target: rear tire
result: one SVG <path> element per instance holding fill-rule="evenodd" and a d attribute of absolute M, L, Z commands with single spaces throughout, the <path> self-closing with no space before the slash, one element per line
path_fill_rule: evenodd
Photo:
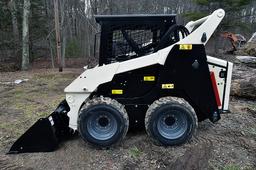
<path fill-rule="evenodd" d="M 79 123 L 78 129 L 81 136 L 84 140 L 94 145 L 102 148 L 107 147 L 118 144 L 125 136 L 128 130 L 129 122 L 127 113 L 123 105 L 112 99 L 107 97 L 97 97 L 85 103 L 80 112 L 78 123 Z"/>
<path fill-rule="evenodd" d="M 190 104 L 182 98 L 172 97 L 164 97 L 158 100 L 157 100 L 152 104 L 148 108 L 145 119 L 145 127 L 148 134 L 151 139 L 155 144 L 160 145 L 168 146 L 175 145 L 179 145 L 184 143 L 190 139 L 195 132 L 198 125 L 198 122 L 196 114 L 194 110 Z"/>

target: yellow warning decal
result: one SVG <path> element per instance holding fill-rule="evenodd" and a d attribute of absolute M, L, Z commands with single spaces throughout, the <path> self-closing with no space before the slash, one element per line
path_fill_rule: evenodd
<path fill-rule="evenodd" d="M 144 81 L 155 81 L 155 76 L 144 76 Z"/>
<path fill-rule="evenodd" d="M 112 94 L 123 94 L 123 90 L 119 89 L 113 89 L 112 92 Z"/>
<path fill-rule="evenodd" d="M 192 50 L 192 44 L 180 44 L 179 47 L 180 50 Z"/>
<path fill-rule="evenodd" d="M 174 84 L 162 84 L 162 89 L 174 89 Z"/>

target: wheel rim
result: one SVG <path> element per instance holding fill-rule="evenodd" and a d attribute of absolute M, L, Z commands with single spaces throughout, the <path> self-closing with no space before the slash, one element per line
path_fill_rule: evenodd
<path fill-rule="evenodd" d="M 94 113 L 88 120 L 87 125 L 88 133 L 94 138 L 98 140 L 107 140 L 113 137 L 117 131 L 117 122 L 113 115 L 111 113 L 107 112 L 101 112 L 97 113 Z"/>
<path fill-rule="evenodd" d="M 166 112 L 160 116 L 157 122 L 157 127 L 158 131 L 164 138 L 172 140 L 180 137 L 186 132 L 188 125 L 187 121 L 186 116 L 185 114 L 179 111 L 175 110 L 171 110 Z"/>

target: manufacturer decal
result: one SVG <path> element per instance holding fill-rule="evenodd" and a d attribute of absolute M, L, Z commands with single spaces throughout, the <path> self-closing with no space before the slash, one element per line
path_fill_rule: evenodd
<path fill-rule="evenodd" d="M 174 84 L 162 84 L 162 89 L 174 89 Z"/>
<path fill-rule="evenodd" d="M 180 44 L 179 46 L 179 50 L 192 50 L 192 44 Z"/>
<path fill-rule="evenodd" d="M 113 89 L 112 92 L 112 94 L 123 94 L 123 90 L 119 89 Z"/>
<path fill-rule="evenodd" d="M 144 76 L 144 81 L 155 81 L 155 76 Z"/>

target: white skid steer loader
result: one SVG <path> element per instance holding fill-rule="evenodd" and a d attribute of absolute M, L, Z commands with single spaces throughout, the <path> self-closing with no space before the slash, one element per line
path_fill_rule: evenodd
<path fill-rule="evenodd" d="M 65 89 L 66 97 L 52 114 L 39 120 L 16 141 L 11 148 L 9 153 L 34 152 L 45 152 L 55 150 L 60 142 L 71 137 L 77 132 L 84 140 L 97 147 L 104 148 L 118 144 L 125 136 L 128 130 L 145 127 L 147 133 L 155 144 L 167 146 L 182 144 L 190 139 L 195 132 L 199 121 L 209 119 L 213 122 L 219 121 L 221 112 L 228 111 L 232 70 L 233 64 L 229 62 L 206 55 L 205 46 L 225 15 L 224 10 L 220 9 L 215 11 L 210 15 L 195 21 L 191 21 L 186 26 L 176 25 L 175 15 L 105 15 L 95 16 L 96 20 L 101 26 L 99 53 L 99 65 L 91 69 L 87 69 L 69 85 Z"/>

